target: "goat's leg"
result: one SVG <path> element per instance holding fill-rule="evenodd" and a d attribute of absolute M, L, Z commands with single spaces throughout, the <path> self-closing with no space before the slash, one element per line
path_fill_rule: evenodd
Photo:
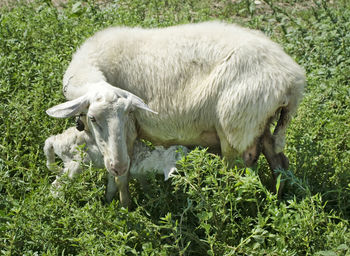
<path fill-rule="evenodd" d="M 224 158 L 226 161 L 229 167 L 233 167 L 235 163 L 236 158 L 238 154 L 236 150 L 231 146 L 229 142 L 226 138 L 225 134 L 219 131 L 218 130 L 218 135 L 220 140 L 221 154 Z"/>
<path fill-rule="evenodd" d="M 64 163 L 64 167 L 61 173 L 57 175 L 55 180 L 52 184 L 51 193 L 52 193 L 54 197 L 58 197 L 60 195 L 60 191 L 59 191 L 62 186 L 62 182 L 61 180 L 63 175 L 66 174 L 67 174 L 68 178 L 72 179 L 78 175 L 79 175 L 82 170 L 79 162 L 74 160 L 70 160 L 72 161 L 66 162 Z"/>
<path fill-rule="evenodd" d="M 242 157 L 244 161 L 244 164 L 248 167 L 254 166 L 257 162 L 262 151 L 262 148 L 261 143 L 262 137 L 257 138 L 254 143 L 247 149 L 243 152 L 243 156 Z"/>
<path fill-rule="evenodd" d="M 269 129 L 269 127 L 267 127 L 263 135 L 262 140 L 262 151 L 268 162 L 271 170 L 272 171 L 273 181 L 273 186 L 272 188 L 273 192 L 278 193 L 278 197 L 281 197 L 284 185 L 284 181 L 281 181 L 279 189 L 279 191 L 276 191 L 276 186 L 278 175 L 279 174 L 275 171 L 279 169 L 284 169 L 284 170 L 288 169 L 289 165 L 289 163 L 288 159 L 282 152 L 278 153 L 275 150 L 275 139 L 272 135 Z"/>
<path fill-rule="evenodd" d="M 223 132 L 218 132 L 218 134 L 220 141 L 221 151 L 221 155 L 225 158 L 227 162 L 229 167 L 232 167 L 235 163 L 235 161 L 238 155 L 238 152 L 234 149 L 226 138 L 226 137 Z M 247 149 L 244 151 L 242 157 L 244 161 L 244 165 L 248 167 L 255 165 L 261 153 L 262 148 L 261 145 L 261 136 L 260 138 L 256 139 L 252 145 Z"/>
<path fill-rule="evenodd" d="M 106 200 L 107 203 L 111 203 L 115 197 L 116 194 L 118 189 L 117 186 L 115 179 L 117 179 L 112 174 L 108 173 L 107 176 L 107 183 L 106 192 L 105 196 Z"/>
<path fill-rule="evenodd" d="M 128 207 L 130 206 L 130 202 L 129 181 L 129 173 L 128 171 L 125 175 L 116 177 L 109 173 L 108 174 L 108 181 L 106 191 L 106 199 L 107 203 L 111 203 L 115 197 L 117 191 L 119 191 L 119 195 L 121 204 L 124 207 Z"/>
<path fill-rule="evenodd" d="M 130 174 L 128 170 L 123 176 L 121 176 L 115 177 L 115 179 L 119 193 L 119 196 L 121 204 L 124 207 L 129 207 L 131 203 L 129 188 L 129 184 Z"/>
<path fill-rule="evenodd" d="M 292 118 L 291 112 L 290 112 L 288 107 L 282 107 L 280 111 L 280 114 L 279 119 L 273 133 L 274 141 L 274 149 L 276 153 L 282 152 L 285 145 L 285 140 L 286 130 Z"/>
<path fill-rule="evenodd" d="M 49 170 L 58 174 L 61 174 L 63 171 L 63 169 L 56 164 L 55 160 L 56 156 L 54 150 L 53 144 L 54 144 L 52 137 L 51 137 L 47 139 L 46 139 L 44 147 L 44 153 L 46 157 L 47 160 L 46 165 Z"/>

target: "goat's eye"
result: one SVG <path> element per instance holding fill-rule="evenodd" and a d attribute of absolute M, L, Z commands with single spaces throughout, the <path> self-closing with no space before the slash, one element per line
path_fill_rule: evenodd
<path fill-rule="evenodd" d="M 96 120 L 94 116 L 89 116 L 90 121 L 92 122 L 96 122 Z"/>

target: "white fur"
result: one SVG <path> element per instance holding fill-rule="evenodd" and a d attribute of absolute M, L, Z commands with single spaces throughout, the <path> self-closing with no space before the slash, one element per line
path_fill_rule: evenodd
<path fill-rule="evenodd" d="M 93 138 L 89 132 L 83 131 L 78 131 L 75 127 L 71 127 L 60 134 L 51 136 L 45 141 L 44 150 L 47 160 L 46 164 L 49 170 L 53 171 L 59 174 L 68 172 L 68 176 L 72 178 L 81 171 L 81 162 L 86 164 L 92 161 L 95 167 L 100 168 L 104 167 L 103 157 L 98 148 Z M 63 162 L 63 169 L 56 165 L 56 154 Z M 81 146 L 81 150 L 79 150 L 79 146 Z"/>
<path fill-rule="evenodd" d="M 304 71 L 276 44 L 259 32 L 240 27 L 236 25 L 217 22 L 198 23 L 157 29 L 149 29 L 118 27 L 110 28 L 97 33 L 86 41 L 75 54 L 64 76 L 64 93 L 68 100 L 77 98 L 87 91 L 83 88 L 102 80 L 126 90 L 138 96 L 148 103 L 150 108 L 157 111 L 160 115 L 153 115 L 146 112 L 137 111 L 136 118 L 141 128 L 139 136 L 158 144 L 169 145 L 175 144 L 211 146 L 220 144 L 216 134 L 220 137 L 222 151 L 244 152 L 264 130 L 267 120 L 274 115 L 277 109 L 282 106 L 289 106 L 289 110 L 293 115 L 301 98 L 305 82 Z M 276 143 L 280 151 L 284 144 L 282 134 Z"/>
<path fill-rule="evenodd" d="M 188 150 L 185 146 L 172 146 L 166 149 L 162 146 L 157 146 L 152 150 L 143 143 L 139 141 L 136 141 L 134 148 L 131 167 L 130 168 L 130 174 L 134 177 L 140 177 L 145 176 L 146 173 L 153 170 L 158 171 L 159 174 L 164 174 L 164 181 L 168 180 L 176 170 L 176 162 L 181 159 L 183 154 L 187 154 Z"/>

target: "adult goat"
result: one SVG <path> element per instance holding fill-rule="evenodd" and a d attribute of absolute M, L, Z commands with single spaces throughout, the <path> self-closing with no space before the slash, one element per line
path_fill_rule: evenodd
<path fill-rule="evenodd" d="M 143 109 L 158 111 L 158 115 L 136 107 L 134 112 L 137 137 L 146 139 L 155 144 L 167 146 L 180 144 L 186 146 L 199 145 L 207 147 L 219 147 L 223 156 L 230 162 L 241 153 L 247 165 L 253 165 L 262 151 L 270 165 L 271 169 L 288 168 L 288 160 L 282 152 L 285 142 L 286 129 L 302 97 L 305 84 L 305 75 L 303 69 L 276 44 L 259 32 L 235 25 L 218 22 L 208 22 L 153 29 L 118 27 L 109 28 L 97 33 L 86 41 L 75 54 L 63 78 L 63 93 L 69 101 L 48 110 L 48 114 L 54 117 L 67 117 L 80 112 L 89 112 L 91 120 L 97 120 L 95 136 L 99 133 L 113 135 L 116 139 L 100 136 L 96 140 L 99 147 L 105 158 L 106 169 L 118 177 L 127 177 L 130 158 L 124 155 L 128 150 L 125 142 L 123 150 L 119 147 L 116 154 L 110 154 L 120 139 L 124 140 L 122 131 L 123 122 L 119 121 L 119 127 L 112 128 L 106 124 L 104 116 L 108 116 L 115 121 L 119 118 L 113 104 L 100 104 L 99 113 L 95 114 L 90 111 L 91 107 L 98 99 L 86 104 L 86 95 L 92 92 L 98 92 L 101 88 L 114 94 L 116 89 L 124 89 L 130 97 L 144 100 L 149 105 Z M 277 115 L 278 123 L 272 135 L 270 131 L 270 124 Z M 127 205 L 129 196 L 122 192 L 121 199 L 123 205 Z M 104 120 L 99 123 L 100 115 Z M 109 163 L 118 163 L 112 167 Z M 129 178 L 124 178 L 126 185 Z M 62 109 L 68 110 L 63 114 Z M 133 145 L 131 140 L 128 145 Z"/>

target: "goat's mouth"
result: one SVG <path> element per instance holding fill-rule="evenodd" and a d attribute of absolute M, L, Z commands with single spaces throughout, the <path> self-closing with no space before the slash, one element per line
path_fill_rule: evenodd
<path fill-rule="evenodd" d="M 110 174 L 116 177 L 123 176 L 127 173 L 128 169 L 110 169 L 108 170 Z"/>
<path fill-rule="evenodd" d="M 114 177 L 120 176 L 117 170 L 108 170 L 108 171 L 111 175 L 116 176 Z"/>

